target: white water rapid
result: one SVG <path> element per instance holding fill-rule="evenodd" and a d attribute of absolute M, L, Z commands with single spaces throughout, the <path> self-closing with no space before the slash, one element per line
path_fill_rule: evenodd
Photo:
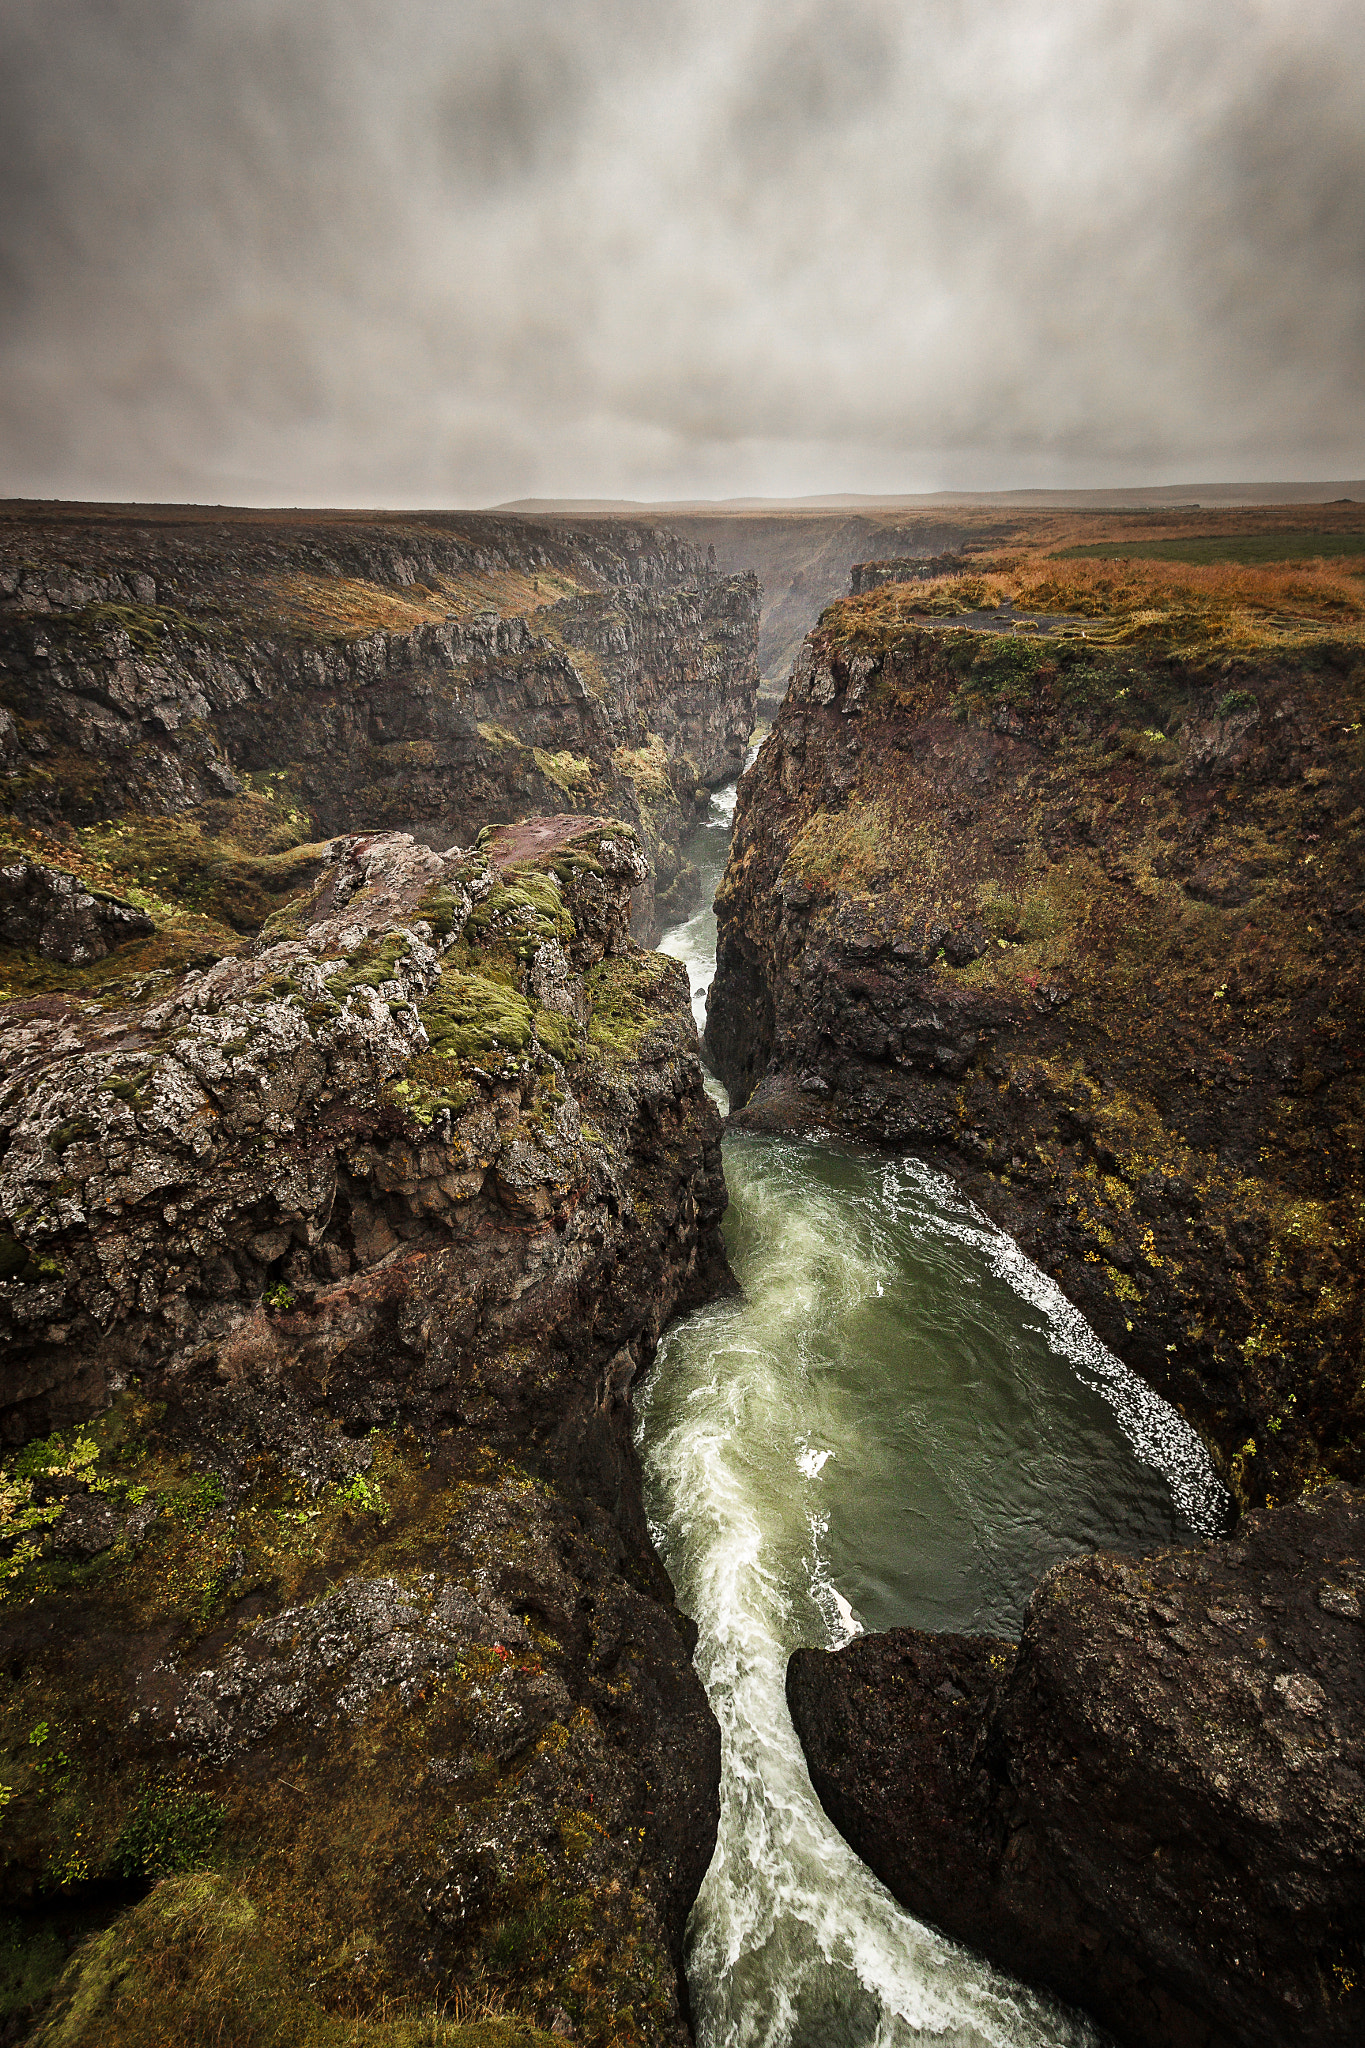
<path fill-rule="evenodd" d="M 1099 2039 L 1085 2021 L 1002 1975 L 907 1915 L 839 1837 L 814 1796 L 784 1698 L 786 1658 L 802 1642 L 837 1647 L 861 1630 L 898 1624 L 1013 1634 L 1034 1583 L 1053 1561 L 1097 1544 L 1138 1550 L 1219 1526 L 1223 1496 L 1192 1431 L 1112 1356 L 1050 1281 L 932 1170 L 916 1160 L 736 1134 L 726 1139 L 728 1253 L 745 1294 L 686 1317 L 668 1332 L 638 1405 L 650 1520 L 682 1605 L 700 1624 L 697 1664 L 723 1733 L 722 1813 L 717 1849 L 690 1921 L 688 1969 L 700 2048 L 898 2048 L 931 2041 L 949 2048 L 1068 2048 Z M 719 795 L 693 846 L 708 906 L 664 937 L 663 948 L 688 964 L 699 1023 L 715 960 L 714 886 L 724 865 L 734 790 Z"/>

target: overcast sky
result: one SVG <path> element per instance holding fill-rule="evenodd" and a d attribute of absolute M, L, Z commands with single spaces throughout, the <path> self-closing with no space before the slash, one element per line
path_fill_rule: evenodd
<path fill-rule="evenodd" d="M 474 505 L 533 495 L 657 498 L 1365 475 L 1365 4 L 1360 0 L 559 0 L 0 0 L 0 494 L 304 504 Z"/>

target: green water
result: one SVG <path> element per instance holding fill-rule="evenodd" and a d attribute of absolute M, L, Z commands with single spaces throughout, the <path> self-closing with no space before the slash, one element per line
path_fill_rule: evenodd
<path fill-rule="evenodd" d="M 1056 1560 L 1097 1545 L 1139 1550 L 1218 1526 L 1224 1500 L 1194 1434 L 1106 1350 L 1047 1278 L 921 1161 L 738 1134 L 726 1138 L 727 1245 L 744 1297 L 703 1309 L 670 1329 L 638 1404 L 650 1518 L 682 1603 L 700 1625 L 697 1664 L 723 1732 L 722 1816 L 717 1851 L 689 1925 L 689 1974 L 701 2048 L 888 2048 L 909 2042 L 1067 2044 L 1093 2039 L 1086 2025 L 907 1916 L 838 1837 L 815 1800 L 784 1701 L 785 1660 L 798 1643 L 837 1646 L 862 1630 L 900 1624 L 1013 1634 L 1035 1582 Z M 714 920 L 705 909 L 662 942 L 688 965 L 699 1006 L 714 963 Z M 732 797 L 726 796 L 693 851 L 714 882 L 723 864 Z"/>

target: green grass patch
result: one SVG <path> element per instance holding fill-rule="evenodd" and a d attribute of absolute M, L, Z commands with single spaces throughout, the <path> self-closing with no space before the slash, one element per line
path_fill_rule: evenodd
<path fill-rule="evenodd" d="M 885 869 L 890 845 L 890 820 L 885 806 L 877 802 L 852 804 L 838 813 L 817 812 L 806 822 L 790 850 L 783 868 L 823 893 L 867 889 Z"/>
<path fill-rule="evenodd" d="M 1251 565 L 1365 555 L 1365 532 L 1355 533 L 1290 531 L 1266 534 L 1193 536 L 1179 539 L 1083 544 L 1056 551 L 1047 559 L 1150 560 L 1200 564 L 1230 562 Z"/>
<path fill-rule="evenodd" d="M 219 1839 L 227 1812 L 223 1806 L 207 1794 L 189 1791 L 172 1780 L 163 1779 L 145 1785 L 110 1854 L 109 1869 L 124 1879 L 155 1879 L 199 1868 L 210 1860 Z"/>

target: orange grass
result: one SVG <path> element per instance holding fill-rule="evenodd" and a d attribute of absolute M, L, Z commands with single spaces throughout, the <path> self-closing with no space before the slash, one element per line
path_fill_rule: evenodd
<path fill-rule="evenodd" d="M 1010 554 L 982 555 L 976 571 L 914 583 L 883 585 L 840 604 L 839 637 L 879 641 L 916 621 L 946 621 L 1009 603 L 1021 614 L 1059 614 L 1094 622 L 1087 637 L 1105 642 L 1158 642 L 1183 655 L 1308 644 L 1328 638 L 1342 643 L 1365 642 L 1365 555 L 1279 565 L 1189 564 L 1151 558 L 1054 560 L 1050 554 L 1060 541 L 1093 535 L 1093 526 L 1049 516 L 1012 532 Z M 1219 530 L 1206 515 L 1203 531 Z"/>
<path fill-rule="evenodd" d="M 457 577 L 442 577 L 432 585 L 386 586 L 355 578 L 333 578 L 303 573 L 270 578 L 264 587 L 270 612 L 330 637 L 363 636 L 376 631 L 407 632 L 423 624 L 453 619 L 465 621 L 482 611 L 496 611 L 500 617 L 524 616 L 582 592 L 584 586 L 552 570 L 526 574 L 509 570 L 492 573 L 469 571 Z"/>

